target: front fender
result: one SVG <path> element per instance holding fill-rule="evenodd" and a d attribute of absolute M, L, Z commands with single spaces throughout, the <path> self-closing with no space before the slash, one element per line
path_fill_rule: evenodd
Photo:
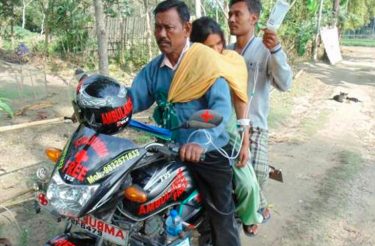
<path fill-rule="evenodd" d="M 45 245 L 46 246 L 91 246 L 95 245 L 97 239 L 94 237 L 86 233 L 82 232 L 69 232 L 71 233 L 67 233 L 61 234 L 48 241 Z"/>

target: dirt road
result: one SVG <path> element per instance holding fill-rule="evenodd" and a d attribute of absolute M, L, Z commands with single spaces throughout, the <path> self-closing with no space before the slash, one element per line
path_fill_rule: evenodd
<path fill-rule="evenodd" d="M 293 99 L 295 104 L 290 118 L 281 127 L 272 130 L 270 155 L 271 163 L 283 169 L 285 184 L 269 181 L 268 195 L 272 208 L 272 218 L 268 224 L 261 226 L 257 237 L 243 240 L 243 245 L 375 245 L 375 142 L 375 49 L 344 47 L 344 61 L 334 66 L 319 63 L 303 65 L 304 72 L 297 82 L 314 83 L 316 89 L 307 96 Z M 352 97 L 356 97 L 362 101 L 358 103 L 347 101 L 340 103 L 328 99 L 341 92 L 347 92 Z"/>
<path fill-rule="evenodd" d="M 279 121 L 278 126 L 271 129 L 270 142 L 270 159 L 272 164 L 283 169 L 285 183 L 269 182 L 267 194 L 272 210 L 272 219 L 266 224 L 261 226 L 257 237 L 249 238 L 242 235 L 242 245 L 253 245 L 375 245 L 375 157 L 375 48 L 365 48 L 343 47 L 344 61 L 334 66 L 321 63 L 311 64 L 306 62 L 298 67 L 304 71 L 294 83 L 291 94 L 290 115 Z M 33 128 L 28 128 L 11 132 L 0 133 L 0 183 L 1 199 L 14 195 L 17 191 L 30 187 L 32 171 L 16 172 L 18 168 L 40 163 L 45 159 L 42 153 L 44 147 L 48 145 L 62 147 L 67 137 L 75 129 L 73 125 L 60 124 Z M 21 230 L 17 231 L 16 223 L 7 221 L 6 226 L 2 225 L 0 215 L 0 237 L 9 236 L 16 245 L 40 245 L 58 230 L 54 221 L 46 214 L 35 216 L 30 202 L 11 209 Z M 43 108 L 42 116 L 55 117 L 71 113 L 70 105 L 66 98 L 66 84 L 61 80 L 50 78 L 49 96 L 50 108 Z M 39 110 L 29 111 L 15 120 L 3 119 L 1 125 L 26 121 L 38 115 Z M 334 95 L 346 91 L 350 97 L 357 97 L 361 102 L 346 101 L 342 104 L 330 99 Z M 274 91 L 271 96 L 275 99 L 284 96 Z M 4 78 L 4 72 L 0 70 L 0 78 Z M 12 175 L 1 175 L 13 170 Z M 279 117 L 276 111 L 272 118 Z M 293 90 L 300 93 L 293 94 Z M 280 102 L 274 99 L 275 104 Z"/>

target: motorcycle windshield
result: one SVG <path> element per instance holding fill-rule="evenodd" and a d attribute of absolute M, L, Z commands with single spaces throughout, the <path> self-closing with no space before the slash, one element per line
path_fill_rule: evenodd
<path fill-rule="evenodd" d="M 81 124 L 66 145 L 56 166 L 62 178 L 66 183 L 76 185 L 89 185 L 97 183 L 100 180 L 104 179 L 114 172 L 126 167 L 124 166 L 130 167 L 144 155 L 145 151 L 130 140 L 116 137 L 109 135 L 101 134 Z"/>

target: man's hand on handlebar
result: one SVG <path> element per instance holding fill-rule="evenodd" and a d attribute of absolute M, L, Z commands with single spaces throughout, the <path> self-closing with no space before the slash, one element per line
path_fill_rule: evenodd
<path fill-rule="evenodd" d="M 203 152 L 204 154 L 204 150 L 199 144 L 195 143 L 186 143 L 188 144 L 184 144 L 180 149 L 180 159 L 182 160 L 180 161 L 197 163 L 201 161 Z"/>

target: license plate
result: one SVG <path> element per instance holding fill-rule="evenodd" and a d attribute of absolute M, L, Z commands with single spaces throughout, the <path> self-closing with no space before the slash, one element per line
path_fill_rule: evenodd
<path fill-rule="evenodd" d="M 98 219 L 90 215 L 86 215 L 85 217 L 81 218 L 69 218 L 69 219 L 72 223 L 73 224 L 85 230 L 90 233 L 103 238 L 119 245 L 126 245 L 128 240 L 128 234 L 129 232 L 118 227 Z"/>

